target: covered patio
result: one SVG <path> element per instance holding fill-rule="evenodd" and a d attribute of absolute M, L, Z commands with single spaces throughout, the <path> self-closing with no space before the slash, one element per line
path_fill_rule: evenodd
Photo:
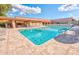
<path fill-rule="evenodd" d="M 45 19 L 41 19 L 31 18 L 19 18 L 21 17 L 12 18 L 1 16 L 0 17 L 0 24 L 3 24 L 1 25 L 3 26 L 0 25 L 0 27 L 11 28 L 26 27 L 29 27 L 42 26 L 46 25 L 51 24 L 51 21 Z"/>

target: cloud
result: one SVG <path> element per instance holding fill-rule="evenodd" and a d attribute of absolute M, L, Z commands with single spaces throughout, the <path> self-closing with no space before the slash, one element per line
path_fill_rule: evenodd
<path fill-rule="evenodd" d="M 18 10 L 14 8 L 12 8 L 13 13 L 14 12 L 17 12 Z"/>
<path fill-rule="evenodd" d="M 24 12 L 20 12 L 20 15 L 26 14 Z"/>
<path fill-rule="evenodd" d="M 79 20 L 79 14 L 77 14 L 70 13 L 68 14 L 76 20 Z"/>
<path fill-rule="evenodd" d="M 79 11 L 78 12 L 79 8 L 79 5 L 77 4 L 63 4 L 65 5 L 61 5 L 58 9 L 58 10 L 63 12 L 64 11 L 71 11 L 73 12 L 68 12 L 68 14 L 69 16 L 75 18 L 73 19 L 78 20 L 79 18 L 79 13 L 78 15 Z M 75 12 L 72 11 L 73 9 L 74 11 Z"/>
<path fill-rule="evenodd" d="M 36 14 L 41 13 L 41 8 L 37 7 L 30 7 L 17 4 L 12 4 L 13 9 L 14 8 L 16 8 L 12 10 L 15 11 L 17 11 L 15 9 L 17 9 L 21 11 L 21 14 L 23 11 L 23 13 Z"/>
<path fill-rule="evenodd" d="M 57 9 L 60 11 L 69 11 L 79 9 L 78 5 L 76 4 L 64 4 L 66 5 L 62 5 Z"/>

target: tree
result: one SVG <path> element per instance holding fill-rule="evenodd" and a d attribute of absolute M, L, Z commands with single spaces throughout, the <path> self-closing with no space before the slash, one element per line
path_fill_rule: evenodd
<path fill-rule="evenodd" d="M 79 20 L 75 23 L 77 23 L 78 26 L 79 24 Z"/>
<path fill-rule="evenodd" d="M 11 9 L 11 5 L 9 4 L 0 4 L 0 16 L 6 16 L 6 13 Z"/>

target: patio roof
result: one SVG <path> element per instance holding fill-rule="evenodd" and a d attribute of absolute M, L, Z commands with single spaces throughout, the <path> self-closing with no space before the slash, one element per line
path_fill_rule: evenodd
<path fill-rule="evenodd" d="M 52 22 L 50 20 L 37 18 L 26 18 L 18 17 L 14 18 L 2 16 L 0 16 L 0 20 L 12 20 L 25 21 L 31 21 L 44 22 Z"/>
<path fill-rule="evenodd" d="M 62 22 L 74 21 L 74 19 L 72 18 L 63 18 L 52 20 L 45 19 L 35 18 L 26 18 L 18 17 L 14 18 L 2 16 L 0 16 L 0 20 L 11 20 L 24 21 L 31 21 L 42 22 L 49 23 Z"/>
<path fill-rule="evenodd" d="M 34 18 L 28 18 L 16 17 L 17 20 L 20 20 L 24 21 L 22 20 L 27 21 L 34 21 L 45 22 L 52 22 L 50 20 L 46 19 Z"/>
<path fill-rule="evenodd" d="M 0 16 L 0 20 L 13 20 L 13 18 L 2 16 Z"/>
<path fill-rule="evenodd" d="M 74 20 L 71 16 L 70 18 L 63 18 L 51 20 L 54 22 L 66 22 L 71 21 L 75 21 L 75 18 Z"/>

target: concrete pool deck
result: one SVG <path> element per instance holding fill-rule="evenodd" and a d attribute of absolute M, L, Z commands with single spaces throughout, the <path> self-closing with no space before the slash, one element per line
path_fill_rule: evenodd
<path fill-rule="evenodd" d="M 71 36 L 64 34 L 66 35 L 63 34 L 59 36 L 54 39 L 52 39 L 45 43 L 39 46 L 35 45 L 30 41 L 26 38 L 21 35 L 17 30 L 18 29 L 5 29 L 3 30 L 2 28 L 0 35 L 1 33 L 0 40 L 0 55 L 79 55 L 79 42 L 77 36 L 79 36 L 79 32 L 78 34 L 79 29 L 77 30 L 72 30 L 75 31 L 77 35 L 74 36 L 70 35 Z M 72 38 L 73 40 L 75 42 L 72 42 Z M 68 38 L 70 39 L 67 39 Z"/>

